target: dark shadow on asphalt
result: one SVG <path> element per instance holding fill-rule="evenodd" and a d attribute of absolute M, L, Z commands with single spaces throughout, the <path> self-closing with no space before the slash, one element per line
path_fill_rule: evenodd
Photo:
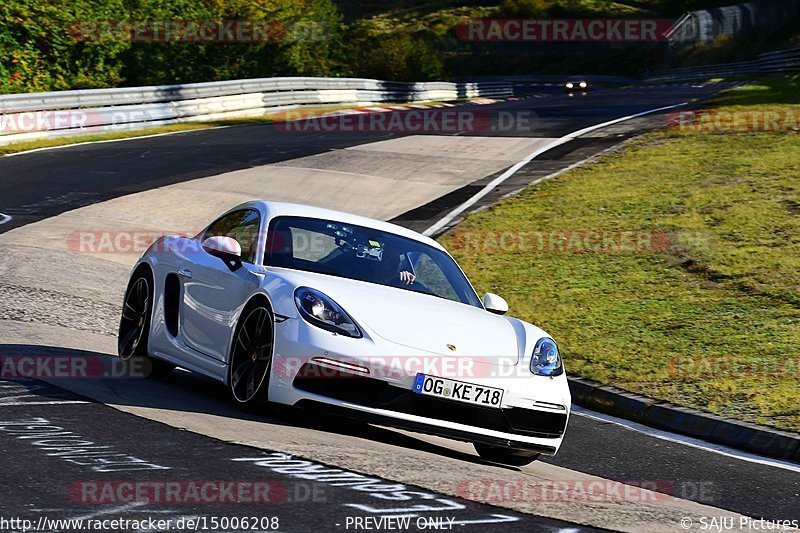
<path fill-rule="evenodd" d="M 327 414 L 320 416 L 316 411 L 277 405 L 266 407 L 263 413 L 242 411 L 234 405 L 225 386 L 215 381 L 181 369 L 176 369 L 164 375 L 132 377 L 121 374 L 121 361 L 116 357 L 101 353 L 50 346 L 18 344 L 0 344 L 0 381 L 13 381 L 26 387 L 31 395 L 53 398 L 65 399 L 65 391 L 71 397 L 96 402 L 216 415 L 234 419 L 262 422 L 277 426 L 304 428 L 370 440 L 400 447 L 422 451 L 472 463 L 489 465 L 514 471 L 519 468 L 486 462 L 478 457 L 426 442 L 395 431 L 376 426 L 354 419 Z M 66 360 L 82 362 L 74 367 L 65 364 Z M 71 372 L 69 368 L 85 368 L 89 370 Z M 49 386 L 40 388 L 42 381 Z M 58 386 L 63 383 L 64 390 Z"/>

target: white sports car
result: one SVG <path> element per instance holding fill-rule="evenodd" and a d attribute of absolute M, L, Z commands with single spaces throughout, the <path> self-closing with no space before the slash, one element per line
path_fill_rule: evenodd
<path fill-rule="evenodd" d="M 155 242 L 135 265 L 125 294 L 118 341 L 120 358 L 150 362 L 154 371 L 181 367 L 225 383 L 236 403 L 249 408 L 275 403 L 332 410 L 348 416 L 364 417 L 375 423 L 472 442 L 480 456 L 490 461 L 516 465 L 529 464 L 541 454 L 555 454 L 562 443 L 572 403 L 558 347 L 551 337 L 536 326 L 504 315 L 509 308 L 501 297 L 488 293 L 481 300 L 452 257 L 435 241 L 400 226 L 344 213 L 294 204 L 252 201 L 231 209 L 195 237 L 163 237 Z"/>

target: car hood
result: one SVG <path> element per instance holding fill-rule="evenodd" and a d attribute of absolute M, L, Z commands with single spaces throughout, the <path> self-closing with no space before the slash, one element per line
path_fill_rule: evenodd
<path fill-rule="evenodd" d="M 331 276 L 305 273 L 293 280 L 297 286 L 304 285 L 322 291 L 334 300 L 359 324 L 366 327 L 372 333 L 390 342 L 417 350 L 425 354 L 435 354 L 468 358 L 474 361 L 506 366 L 512 366 L 518 363 L 520 350 L 515 329 L 508 319 L 488 312 L 483 309 L 433 296 L 396 288 Z M 455 347 L 453 351 L 448 345 Z"/>

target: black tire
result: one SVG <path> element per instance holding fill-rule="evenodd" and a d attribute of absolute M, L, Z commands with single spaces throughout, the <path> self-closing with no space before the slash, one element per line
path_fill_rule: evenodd
<path fill-rule="evenodd" d="M 274 316 L 266 301 L 258 301 L 247 306 L 242 313 L 234 333 L 228 371 L 228 390 L 232 400 L 238 408 L 249 411 L 265 411 L 268 407 L 268 386 L 274 346 Z"/>
<path fill-rule="evenodd" d="M 154 283 L 152 275 L 147 267 L 142 267 L 132 276 L 125 294 L 118 335 L 118 355 L 125 363 L 129 372 L 133 376 L 139 376 L 143 375 L 152 376 L 165 374 L 173 369 L 174 365 L 163 361 L 151 358 L 148 353 L 148 344 L 154 294 Z"/>
<path fill-rule="evenodd" d="M 481 458 L 487 461 L 513 466 L 525 466 L 535 461 L 540 457 L 539 453 L 523 450 L 519 450 L 493 446 L 474 442 L 473 446 Z"/>

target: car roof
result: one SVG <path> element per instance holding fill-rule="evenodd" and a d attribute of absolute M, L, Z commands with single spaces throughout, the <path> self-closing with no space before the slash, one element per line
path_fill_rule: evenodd
<path fill-rule="evenodd" d="M 258 207 L 269 219 L 279 216 L 293 216 L 315 218 L 348 224 L 363 226 L 394 234 L 421 242 L 441 250 L 445 250 L 438 242 L 417 232 L 392 223 L 340 211 L 308 205 L 284 202 L 279 202 L 263 200 L 255 200 L 238 206 L 230 211 L 248 207 Z"/>

